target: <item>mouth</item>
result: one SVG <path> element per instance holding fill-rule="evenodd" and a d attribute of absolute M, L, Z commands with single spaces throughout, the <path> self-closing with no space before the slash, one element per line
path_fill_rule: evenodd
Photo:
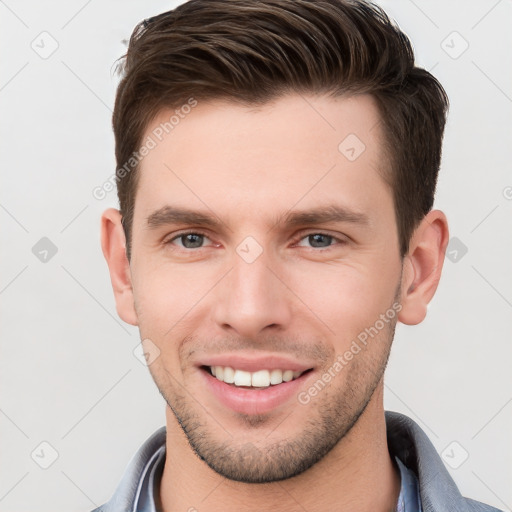
<path fill-rule="evenodd" d="M 262 369 L 254 371 L 248 371 L 234 368 L 230 366 L 202 366 L 201 369 L 220 381 L 233 387 L 249 389 L 263 389 L 293 381 L 300 378 L 303 375 L 312 371 L 312 368 L 302 371 L 298 370 L 280 369 Z"/>
<path fill-rule="evenodd" d="M 297 396 L 301 389 L 308 385 L 308 381 L 314 378 L 315 368 L 296 364 L 287 360 L 268 358 L 264 360 L 237 359 L 231 358 L 230 365 L 224 364 L 220 361 L 210 361 L 198 367 L 199 372 L 206 391 L 217 405 L 223 410 L 229 411 L 247 416 L 278 414 L 282 413 L 284 408 L 296 408 Z"/>

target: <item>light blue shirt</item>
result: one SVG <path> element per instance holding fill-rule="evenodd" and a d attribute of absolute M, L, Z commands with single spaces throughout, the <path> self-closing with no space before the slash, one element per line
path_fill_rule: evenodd
<path fill-rule="evenodd" d="M 417 477 L 414 472 L 405 466 L 397 456 L 395 456 L 395 460 L 396 460 L 400 470 L 401 480 L 401 487 L 396 509 L 396 512 L 422 512 L 421 502 L 419 490 L 419 483 Z"/>

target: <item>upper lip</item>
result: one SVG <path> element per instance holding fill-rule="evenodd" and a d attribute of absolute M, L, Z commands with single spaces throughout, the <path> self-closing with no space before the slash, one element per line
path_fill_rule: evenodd
<path fill-rule="evenodd" d="M 255 372 L 259 370 L 274 370 L 276 369 L 303 372 L 314 367 L 313 365 L 297 361 L 293 359 L 279 355 L 273 355 L 261 356 L 237 354 L 226 354 L 207 357 L 203 358 L 198 366 L 215 366 L 230 367 L 239 370 L 251 372 Z"/>

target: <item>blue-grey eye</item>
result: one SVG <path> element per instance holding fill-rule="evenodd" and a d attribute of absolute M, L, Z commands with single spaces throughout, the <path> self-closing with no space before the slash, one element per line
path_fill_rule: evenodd
<path fill-rule="evenodd" d="M 320 248 L 324 247 L 328 247 L 332 244 L 334 237 L 332 236 L 320 233 L 315 233 L 317 234 L 312 234 L 307 236 L 308 241 L 312 247 Z"/>
<path fill-rule="evenodd" d="M 184 234 L 176 238 L 176 240 L 180 240 L 183 247 L 188 249 L 199 248 L 202 246 L 205 236 L 200 234 L 194 233 L 190 233 Z"/>

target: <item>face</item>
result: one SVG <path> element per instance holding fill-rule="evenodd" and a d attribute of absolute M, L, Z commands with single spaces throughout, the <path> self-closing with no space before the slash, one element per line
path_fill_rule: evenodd
<path fill-rule="evenodd" d="M 134 212 L 130 269 L 136 319 L 143 341 L 157 357 L 149 365 L 152 377 L 198 456 L 225 478 L 247 482 L 271 482 L 302 473 L 329 452 L 346 436 L 372 399 L 373 392 L 381 385 L 398 313 L 402 268 L 391 188 L 381 177 L 386 165 L 376 104 L 370 96 L 332 99 L 327 97 L 288 95 L 257 109 L 218 101 L 199 103 L 142 159 Z M 169 119 L 174 111 L 162 111 L 148 128 L 144 140 Z"/>

